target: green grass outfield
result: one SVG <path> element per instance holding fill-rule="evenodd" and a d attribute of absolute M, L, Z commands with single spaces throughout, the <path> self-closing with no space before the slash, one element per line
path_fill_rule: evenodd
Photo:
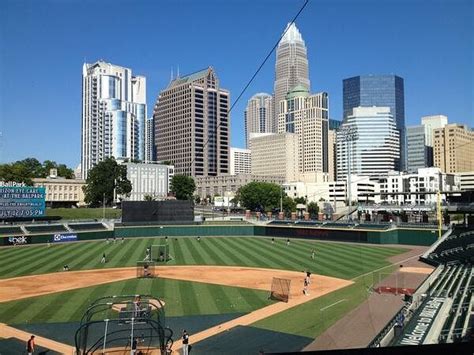
<path fill-rule="evenodd" d="M 202 237 L 200 243 L 194 238 L 168 238 L 170 254 L 173 258 L 168 264 L 185 265 L 215 265 L 248 266 L 299 271 L 310 270 L 314 273 L 346 279 L 350 279 L 375 269 L 388 265 L 387 258 L 407 250 L 406 249 L 368 246 L 359 244 L 325 243 L 312 241 L 292 240 L 289 247 L 283 239 L 276 239 L 272 245 L 269 238 L 251 237 Z M 0 278 L 8 278 L 25 275 L 50 273 L 61 270 L 64 264 L 68 264 L 71 270 L 76 270 L 130 266 L 135 266 L 137 260 L 143 260 L 146 248 L 153 244 L 164 244 L 164 238 L 131 238 L 122 243 L 119 239 L 116 243 L 101 241 L 53 244 L 49 248 L 45 245 L 38 245 L 4 248 L 0 248 Z M 107 264 L 101 264 L 100 259 L 105 251 L 108 260 Z M 313 247 L 316 251 L 316 257 L 314 261 L 310 257 Z"/>
<path fill-rule="evenodd" d="M 285 239 L 275 239 L 275 244 L 271 243 L 270 238 L 254 237 L 203 237 L 199 243 L 196 238 L 179 237 L 167 240 L 173 260 L 167 264 L 188 265 L 198 264 L 215 265 L 232 265 L 282 269 L 299 271 L 310 270 L 314 273 L 346 279 L 355 279 L 355 284 L 258 322 L 252 326 L 314 338 L 368 297 L 367 288 L 372 282 L 372 271 L 390 265 L 386 258 L 406 251 L 407 249 L 356 244 L 309 241 L 293 239 L 288 247 Z M 0 304 L 0 321 L 8 324 L 69 322 L 78 320 L 90 302 L 103 295 L 149 293 L 164 300 L 167 316 L 181 316 L 248 312 L 266 305 L 268 293 L 255 290 L 166 279 L 134 280 L 125 281 L 90 287 Z M 7 278 L 24 275 L 39 274 L 58 271 L 67 263 L 72 270 L 135 266 L 137 260 L 143 260 L 148 245 L 165 243 L 163 238 L 133 238 L 115 242 L 96 241 L 58 244 L 0 248 L 0 278 Z M 99 264 L 103 251 L 109 260 L 107 264 Z M 316 251 L 316 260 L 310 258 L 313 247 Z M 341 299 L 346 301 L 330 306 Z"/>

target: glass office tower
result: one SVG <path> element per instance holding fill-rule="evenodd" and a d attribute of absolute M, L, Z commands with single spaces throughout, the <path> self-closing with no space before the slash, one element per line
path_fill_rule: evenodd
<path fill-rule="evenodd" d="M 353 109 L 360 106 L 365 107 L 379 106 L 380 107 L 390 107 L 390 111 L 395 120 L 396 126 L 400 136 L 400 161 L 397 162 L 397 170 L 405 170 L 406 144 L 404 100 L 404 79 L 395 75 L 366 75 L 364 76 L 357 76 L 343 80 L 343 105 L 344 121 L 349 116 L 353 114 Z"/>

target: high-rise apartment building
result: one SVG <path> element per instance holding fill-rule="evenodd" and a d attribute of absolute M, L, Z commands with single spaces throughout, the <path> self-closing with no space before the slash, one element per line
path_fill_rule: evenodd
<path fill-rule="evenodd" d="M 434 129 L 434 165 L 440 168 L 442 172 L 449 173 L 457 173 L 474 171 L 474 131 L 468 128 L 467 126 L 458 124 L 449 124 L 445 126 L 446 127 Z"/>
<path fill-rule="evenodd" d="M 230 147 L 230 175 L 247 174 L 251 174 L 251 149 L 245 149 Z"/>
<path fill-rule="evenodd" d="M 317 172 L 328 172 L 328 96 L 326 92 L 310 95 L 308 89 L 302 85 L 298 85 L 291 90 L 286 96 L 285 100 L 280 101 L 278 133 L 284 133 L 286 132 L 298 134 L 299 145 L 298 164 L 300 177 Z"/>
<path fill-rule="evenodd" d="M 442 115 L 436 115 L 434 116 L 426 116 L 421 119 L 422 123 L 421 125 L 408 127 L 406 131 L 407 151 L 407 161 L 406 170 L 411 173 L 416 173 L 418 169 L 432 167 L 434 163 L 433 158 L 433 130 L 437 128 L 441 128 L 445 126 L 448 120 L 446 116 Z"/>
<path fill-rule="evenodd" d="M 273 115 L 273 98 L 271 95 L 264 93 L 258 93 L 249 100 L 244 114 L 245 124 L 246 147 L 249 147 L 250 134 L 255 133 L 272 133 Z"/>
<path fill-rule="evenodd" d="M 82 177 L 86 180 L 89 169 L 101 161 L 112 156 L 119 160 L 145 160 L 145 122 L 147 113 L 146 100 L 146 78 L 142 76 L 132 76 L 132 70 L 101 61 L 92 64 L 84 63 L 82 77 L 82 124 L 81 147 L 81 169 Z"/>
<path fill-rule="evenodd" d="M 282 133 L 280 134 L 268 134 L 255 137 L 250 139 L 250 144 L 252 155 L 251 168 L 252 166 L 252 175 L 261 176 L 281 176 L 286 182 L 293 181 L 297 181 L 298 177 L 298 136 L 293 133 Z"/>
<path fill-rule="evenodd" d="M 396 162 L 399 157 L 399 135 L 390 107 L 359 107 L 353 109 L 353 114 L 346 118 L 337 132 L 337 177 L 338 181 L 346 178 L 350 163 L 351 174 L 363 176 L 377 176 L 395 170 Z M 349 140 L 344 134 L 346 129 L 351 129 L 356 132 L 356 136 Z"/>
<path fill-rule="evenodd" d="M 280 102 L 285 99 L 285 97 L 290 90 L 298 85 L 303 85 L 309 92 L 310 86 L 308 63 L 306 46 L 301 34 L 295 24 L 287 24 L 286 32 L 280 41 L 276 51 L 275 77 L 274 88 L 274 119 L 272 132 L 278 132 L 278 121 L 281 110 Z"/>
<path fill-rule="evenodd" d="M 370 107 L 374 106 L 390 108 L 390 112 L 395 121 L 397 130 L 399 131 L 400 143 L 400 157 L 397 161 L 396 170 L 404 170 L 406 163 L 405 120 L 404 97 L 404 79 L 395 75 L 366 75 L 364 76 L 357 76 L 343 80 L 343 109 L 344 119 L 353 114 L 353 109 L 357 107 Z"/>
<path fill-rule="evenodd" d="M 218 78 L 213 68 L 210 67 L 183 77 L 179 77 L 171 81 L 167 88 L 161 92 L 156 102 L 153 115 L 155 122 L 155 141 L 157 161 L 168 161 L 175 166 L 175 174 L 182 174 L 194 176 L 214 176 L 222 174 L 229 174 L 229 146 L 230 136 L 229 131 L 230 117 L 228 117 L 228 111 L 230 107 L 230 95 L 228 91 L 220 87 Z"/>
<path fill-rule="evenodd" d="M 156 160 L 155 151 L 155 144 L 154 139 L 155 135 L 154 130 L 154 121 L 153 117 L 149 117 L 151 118 L 147 118 L 145 126 L 145 163 L 148 163 L 153 162 Z"/>

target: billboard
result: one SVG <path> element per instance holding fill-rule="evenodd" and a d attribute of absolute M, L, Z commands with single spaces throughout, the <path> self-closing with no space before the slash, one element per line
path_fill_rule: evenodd
<path fill-rule="evenodd" d="M 77 234 L 54 234 L 53 238 L 53 242 L 66 242 L 77 241 L 78 239 Z"/>
<path fill-rule="evenodd" d="M 37 217 L 44 216 L 45 210 L 45 187 L 34 187 L 24 186 L 24 184 L 10 183 L 6 183 L 0 182 L 0 218 L 31 217 Z"/>
<path fill-rule="evenodd" d="M 24 245 L 32 243 L 30 237 L 26 236 L 11 236 L 13 237 L 8 237 L 2 238 L 4 242 L 5 245 Z"/>

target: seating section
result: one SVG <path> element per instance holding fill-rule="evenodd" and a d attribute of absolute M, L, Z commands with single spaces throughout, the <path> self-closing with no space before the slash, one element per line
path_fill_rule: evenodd
<path fill-rule="evenodd" d="M 31 233 L 36 233 L 55 232 L 66 232 L 68 231 L 64 225 L 60 224 L 54 225 L 45 224 L 43 225 L 29 225 L 25 226 L 26 230 Z"/>
<path fill-rule="evenodd" d="M 23 233 L 22 229 L 18 226 L 10 226 L 8 227 L 0 227 L 0 235 L 22 235 Z"/>
<path fill-rule="evenodd" d="M 438 244 L 434 250 L 430 252 L 426 258 L 421 259 L 430 264 L 442 264 L 460 262 L 474 263 L 474 231 L 472 230 L 461 229 L 457 228 L 447 237 Z"/>
<path fill-rule="evenodd" d="M 73 230 L 76 231 L 95 230 L 103 230 L 107 228 L 101 223 L 76 223 L 74 224 L 68 224 L 68 227 Z"/>
<path fill-rule="evenodd" d="M 407 323 L 403 325 L 401 334 L 392 341 L 391 345 L 405 345 L 403 341 L 405 334 L 411 334 L 417 325 L 421 313 L 424 309 L 426 304 L 436 298 L 445 298 L 447 303 L 452 301 L 452 305 L 447 312 L 439 312 L 430 324 L 431 329 L 437 329 L 436 324 L 440 326 L 439 334 L 436 335 L 440 343 L 449 343 L 461 341 L 465 339 L 472 329 L 472 324 L 473 310 L 474 268 L 469 264 L 464 264 L 458 263 L 444 266 L 442 271 L 432 283 L 426 292 L 424 300 L 408 319 Z M 426 334 L 431 330 L 429 329 L 424 333 Z"/>

